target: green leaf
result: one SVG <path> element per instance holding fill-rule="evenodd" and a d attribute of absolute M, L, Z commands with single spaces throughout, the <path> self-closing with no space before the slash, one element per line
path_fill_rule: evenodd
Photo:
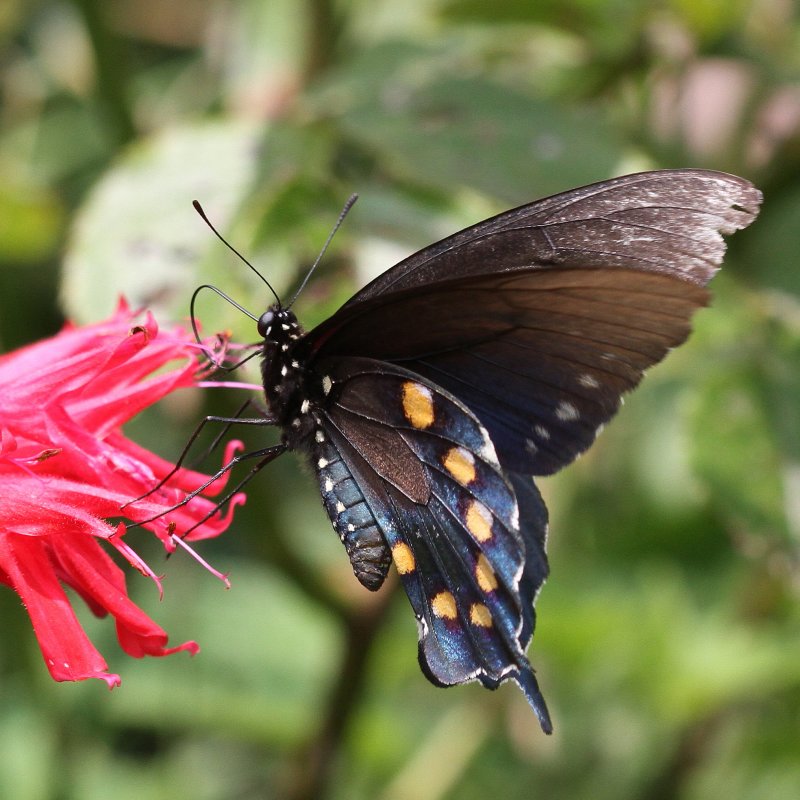
<path fill-rule="evenodd" d="M 800 520 L 786 520 L 800 459 L 800 388 L 794 367 L 798 363 L 800 341 L 780 324 L 770 324 L 761 310 L 742 296 L 720 293 L 715 314 L 708 317 L 708 335 L 714 351 L 703 374 L 698 374 L 696 404 L 692 416 L 692 461 L 707 485 L 714 504 L 737 534 L 786 538 L 790 527 L 796 529 Z"/>
<path fill-rule="evenodd" d="M 391 45 L 368 52 L 337 74 L 318 97 L 318 108 L 336 108 L 336 121 L 348 136 L 373 152 L 377 164 L 404 180 L 451 191 L 459 187 L 470 187 L 510 202 L 523 202 L 607 176 L 620 156 L 620 149 L 602 114 L 589 108 L 576 109 L 497 84 L 481 77 L 453 78 L 430 56 L 429 70 L 423 68 L 425 53 L 409 48 Z"/>
<path fill-rule="evenodd" d="M 756 285 L 783 290 L 800 297 L 800 271 L 797 267 L 797 255 L 800 250 L 800 187 L 792 185 L 782 193 L 767 195 L 763 214 L 752 228 L 740 235 L 742 245 L 740 270 L 748 269 L 747 278 Z"/>
<path fill-rule="evenodd" d="M 213 254 L 219 260 L 220 247 L 192 209 L 192 200 L 199 199 L 217 228 L 224 231 L 248 192 L 255 170 L 260 128 L 252 123 L 228 121 L 189 125 L 172 129 L 127 149 L 114 167 L 103 176 L 89 195 L 72 229 L 64 263 L 62 298 L 67 314 L 79 323 L 107 316 L 122 294 L 134 307 L 147 306 L 160 317 L 178 319 L 187 317 L 189 297 L 198 283 L 213 282 L 214 271 L 202 263 Z M 214 330 L 225 325 L 206 326 L 206 330 Z"/>
<path fill-rule="evenodd" d="M 28 184 L 5 182 L 0 185 L 0 251 L 3 261 L 33 263 L 52 256 L 56 248 L 63 221 L 63 209 L 54 195 L 29 182 Z"/>

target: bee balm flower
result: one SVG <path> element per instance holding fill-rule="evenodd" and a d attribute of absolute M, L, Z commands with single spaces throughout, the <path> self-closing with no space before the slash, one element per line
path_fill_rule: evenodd
<path fill-rule="evenodd" d="M 197 652 L 195 641 L 167 648 L 168 634 L 128 598 L 124 572 L 106 553 L 113 546 L 133 567 L 159 581 L 124 540 L 125 524 L 108 520 L 122 517 L 121 506 L 146 492 L 174 466 L 124 437 L 121 426 L 138 413 L 177 388 L 196 386 L 204 374 L 199 346 L 181 328 L 161 332 L 150 314 L 139 318 L 123 302 L 107 321 L 83 327 L 68 326 L 55 336 L 0 357 L 0 581 L 15 590 L 24 602 L 50 674 L 57 681 L 101 678 L 111 687 L 119 684 L 120 676 L 108 672 L 105 660 L 93 646 L 76 617 L 64 586 L 72 588 L 97 616 L 112 616 L 121 647 L 131 656 L 161 656 L 182 650 Z M 207 476 L 182 468 L 157 492 L 125 508 L 124 515 L 135 522 L 164 512 L 207 480 Z M 172 532 L 190 529 L 215 507 L 211 501 L 199 495 L 186 505 L 145 525 L 173 550 Z M 215 516 L 195 529 L 187 538 L 196 539 L 219 535 L 231 519 Z M 244 499 L 237 495 L 231 507 Z"/>

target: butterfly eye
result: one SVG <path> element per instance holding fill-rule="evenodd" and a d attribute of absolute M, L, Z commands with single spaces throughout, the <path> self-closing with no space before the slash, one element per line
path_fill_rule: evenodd
<path fill-rule="evenodd" d="M 271 330 L 271 327 L 275 317 L 274 311 L 270 309 L 263 313 L 258 320 L 257 325 L 257 329 L 259 334 L 262 338 L 266 338 L 269 334 Z"/>

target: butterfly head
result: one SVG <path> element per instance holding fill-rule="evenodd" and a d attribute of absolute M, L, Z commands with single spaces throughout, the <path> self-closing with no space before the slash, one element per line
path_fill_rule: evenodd
<path fill-rule="evenodd" d="M 276 303 L 261 315 L 257 322 L 257 329 L 259 334 L 266 342 L 283 343 L 299 338 L 303 333 L 295 315 L 291 310 L 282 308 Z"/>

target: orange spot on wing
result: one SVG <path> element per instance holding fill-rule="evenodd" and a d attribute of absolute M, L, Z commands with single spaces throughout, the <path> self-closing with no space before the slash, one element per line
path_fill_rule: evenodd
<path fill-rule="evenodd" d="M 485 555 L 481 554 L 478 558 L 475 568 L 475 576 L 479 586 L 486 593 L 496 590 L 498 586 L 497 578 Z"/>
<path fill-rule="evenodd" d="M 431 601 L 431 607 L 435 616 L 443 619 L 454 620 L 457 616 L 457 610 L 454 596 L 449 591 L 442 591 L 435 595 Z"/>
<path fill-rule="evenodd" d="M 426 387 L 412 381 L 405 381 L 402 387 L 402 406 L 405 417 L 415 429 L 425 429 L 434 423 L 434 416 L 433 397 L 431 391 Z"/>
<path fill-rule="evenodd" d="M 472 499 L 467 510 L 466 517 L 466 527 L 477 542 L 486 542 L 492 538 L 492 525 L 493 519 L 491 514 L 487 508 L 478 500 Z"/>
<path fill-rule="evenodd" d="M 470 609 L 470 621 L 477 626 L 487 628 L 492 627 L 493 622 L 491 614 L 487 606 L 481 603 L 473 603 Z"/>
<path fill-rule="evenodd" d="M 395 545 L 392 549 L 392 556 L 399 575 L 405 575 L 413 572 L 416 568 L 415 559 L 412 550 L 407 544 L 400 542 Z"/>
<path fill-rule="evenodd" d="M 467 486 L 475 480 L 476 476 L 475 462 L 472 454 L 463 448 L 459 447 L 452 447 L 447 452 L 443 460 L 443 464 L 445 468 L 455 480 L 463 486 Z"/>

